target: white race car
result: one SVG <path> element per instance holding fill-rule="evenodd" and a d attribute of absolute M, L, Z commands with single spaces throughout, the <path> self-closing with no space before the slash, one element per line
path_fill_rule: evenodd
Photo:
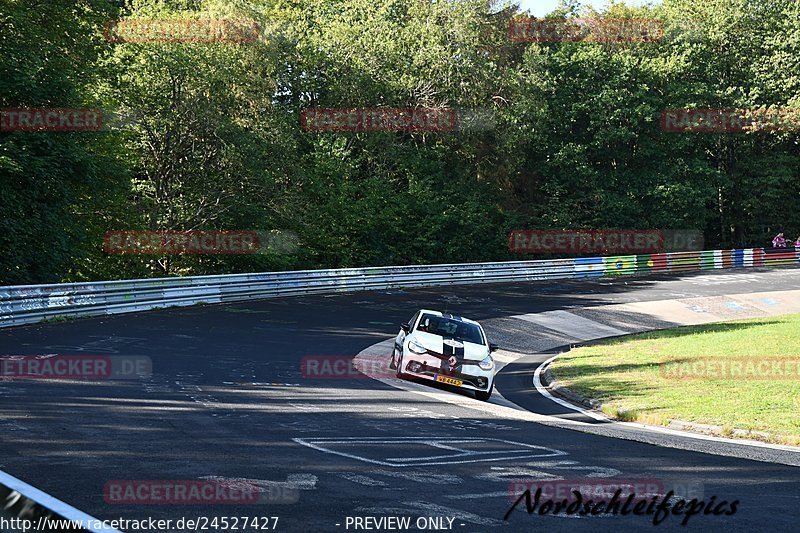
<path fill-rule="evenodd" d="M 413 377 L 426 379 L 474 391 L 478 400 L 487 401 L 493 392 L 495 371 L 495 364 L 491 354 L 498 347 L 488 342 L 484 330 L 478 322 L 450 314 L 424 309 L 417 312 L 408 323 L 402 325 L 399 333 L 396 338 L 390 367 L 396 370 L 398 378 Z"/>

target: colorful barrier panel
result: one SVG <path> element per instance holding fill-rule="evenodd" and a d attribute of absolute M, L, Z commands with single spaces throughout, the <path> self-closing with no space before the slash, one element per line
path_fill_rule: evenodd
<path fill-rule="evenodd" d="M 604 258 L 606 275 L 622 275 L 631 274 L 636 272 L 637 256 L 633 255 L 627 256 L 613 256 Z"/>
<path fill-rule="evenodd" d="M 600 277 L 605 275 L 605 264 L 602 257 L 592 257 L 588 258 L 575 258 L 575 277 L 579 278 L 590 277 Z"/>
<path fill-rule="evenodd" d="M 679 254 L 670 254 L 670 271 L 689 271 L 701 269 L 701 252 L 684 252 Z"/>

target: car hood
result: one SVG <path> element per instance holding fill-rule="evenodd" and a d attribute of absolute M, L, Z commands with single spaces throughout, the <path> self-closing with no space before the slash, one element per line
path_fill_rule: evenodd
<path fill-rule="evenodd" d="M 415 332 L 408 338 L 414 340 L 429 350 L 444 355 L 447 348 L 448 353 L 454 353 L 460 359 L 479 361 L 485 358 L 489 353 L 488 347 L 484 345 L 463 341 L 458 341 L 445 337 L 424 332 Z M 456 344 L 460 343 L 463 347 L 463 356 L 460 356 L 460 348 L 456 347 L 451 350 L 449 345 L 445 345 L 445 340 L 452 341 Z"/>

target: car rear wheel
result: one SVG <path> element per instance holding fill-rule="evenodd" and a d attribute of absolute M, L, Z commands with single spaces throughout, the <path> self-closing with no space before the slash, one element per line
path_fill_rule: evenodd
<path fill-rule="evenodd" d="M 492 394 L 494 385 L 493 383 L 488 391 L 475 391 L 475 396 L 477 400 L 482 401 L 488 401 Z"/>

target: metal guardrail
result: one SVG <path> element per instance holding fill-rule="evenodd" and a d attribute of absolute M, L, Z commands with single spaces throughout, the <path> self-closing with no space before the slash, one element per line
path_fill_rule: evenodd
<path fill-rule="evenodd" d="M 96 316 L 141 311 L 166 307 L 230 302 L 291 296 L 414 287 L 568 279 L 591 277 L 691 271 L 696 270 L 800 264 L 800 252 L 757 249 L 723 250 L 548 260 L 466 264 L 379 267 L 242 274 L 23 286 L 0 286 L 0 327 L 35 323 L 49 319 Z"/>

